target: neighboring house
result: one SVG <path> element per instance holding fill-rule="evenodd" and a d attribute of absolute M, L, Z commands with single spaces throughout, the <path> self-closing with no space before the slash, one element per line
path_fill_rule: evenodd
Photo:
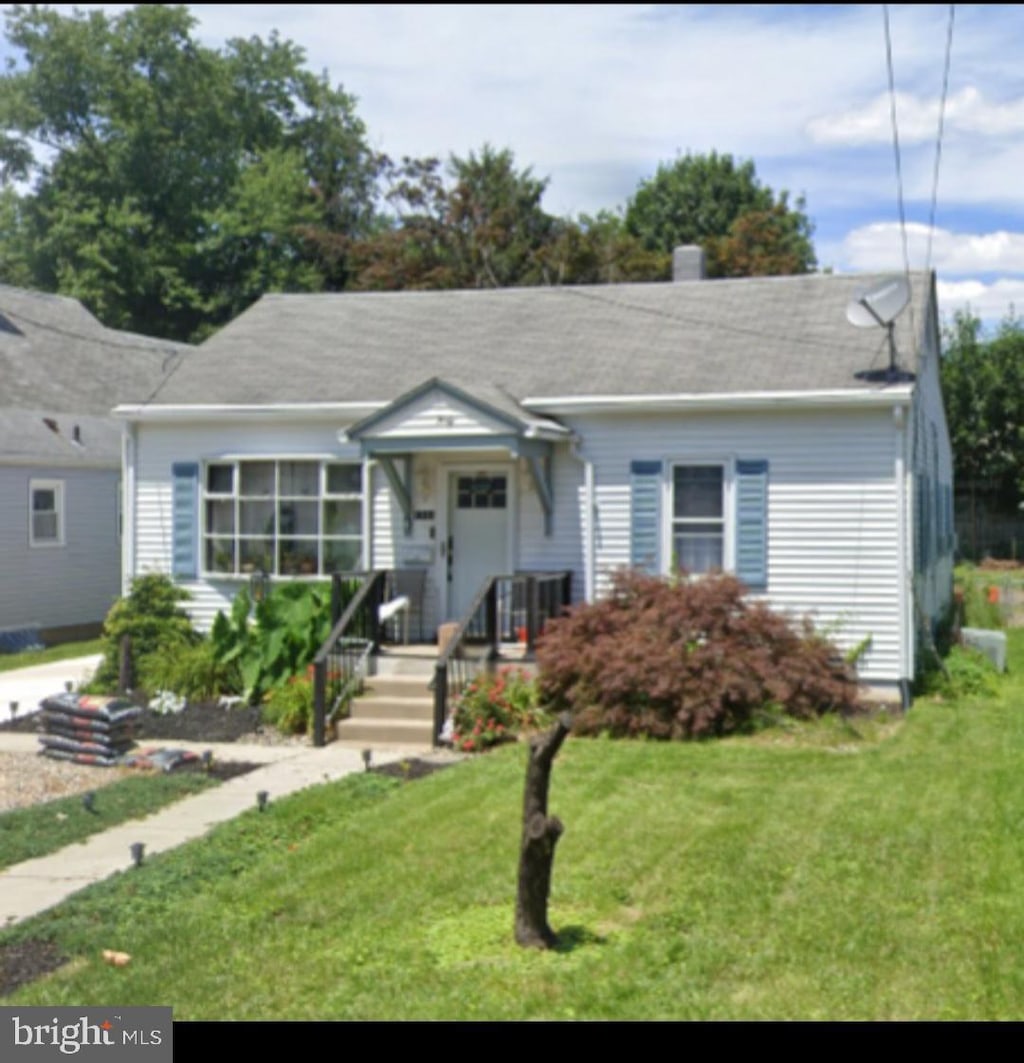
<path fill-rule="evenodd" d="M 127 422 L 125 573 L 172 572 L 193 595 L 192 614 L 207 626 L 254 570 L 299 579 L 357 568 L 421 567 L 426 573 L 425 626 L 459 618 L 486 575 L 519 570 L 571 570 L 576 600 L 602 595 L 615 568 L 634 564 L 653 572 L 725 570 L 736 572 L 756 594 L 796 616 L 809 614 L 845 648 L 866 644 L 860 672 L 872 684 L 908 689 L 924 632 L 946 609 L 951 595 L 951 457 L 938 380 L 938 330 L 933 276 L 914 276 L 911 305 L 896 321 L 895 338 L 904 378 L 887 383 L 874 372 L 889 365 L 886 333 L 853 328 L 844 317 L 847 302 L 878 277 L 813 276 L 537 289 L 267 296 L 206 342 L 145 405 L 123 405 L 117 412 Z"/>
<path fill-rule="evenodd" d="M 129 395 L 143 398 L 154 390 L 188 347 L 106 329 L 75 300 L 0 286 L 0 651 L 94 633 L 121 589 L 121 425 L 110 416 L 112 406 Z"/>

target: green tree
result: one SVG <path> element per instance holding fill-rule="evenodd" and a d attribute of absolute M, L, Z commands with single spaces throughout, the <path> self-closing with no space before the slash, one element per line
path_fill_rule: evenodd
<path fill-rule="evenodd" d="M 813 228 L 800 199 L 790 208 L 786 191 L 777 194 L 758 180 L 752 160 L 736 163 L 731 155 L 713 152 L 707 155 L 687 155 L 659 166 L 654 176 L 642 183 L 626 207 L 625 228 L 649 250 L 670 254 L 677 245 L 696 244 L 705 248 L 708 276 L 737 276 L 800 273 L 814 269 L 816 260 L 811 239 Z"/>
<path fill-rule="evenodd" d="M 979 318 L 959 311 L 945 333 L 945 348 L 941 365 L 943 391 L 954 459 L 954 479 L 959 493 L 982 498 L 1006 513 L 1016 512 L 1024 494 L 1024 324 L 1012 314 L 1003 321 L 993 338 L 985 340 Z"/>
<path fill-rule="evenodd" d="M 232 317 L 267 288 L 315 290 L 325 281 L 321 266 L 307 249 L 303 233 L 310 225 L 351 234 L 371 220 L 377 160 L 368 147 L 351 97 L 305 69 L 302 49 L 280 38 L 233 40 L 221 51 L 201 46 L 193 36 L 195 21 L 184 6 L 144 5 L 111 17 L 100 11 L 65 16 L 45 8 L 15 6 L 7 12 L 7 38 L 22 53 L 23 63 L 0 80 L 0 170 L 7 181 L 32 180 L 32 191 L 24 197 L 24 218 L 31 237 L 33 283 L 79 297 L 108 325 L 182 339 L 196 338 Z"/>

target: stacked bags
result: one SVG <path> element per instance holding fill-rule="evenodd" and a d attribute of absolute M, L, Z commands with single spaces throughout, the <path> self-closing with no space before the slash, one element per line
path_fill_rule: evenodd
<path fill-rule="evenodd" d="M 124 698 L 74 694 L 69 692 L 51 696 L 41 702 L 45 734 L 39 738 L 43 746 L 41 753 L 48 757 L 83 764 L 110 766 L 117 764 L 124 753 L 134 745 L 135 722 L 143 711 Z"/>

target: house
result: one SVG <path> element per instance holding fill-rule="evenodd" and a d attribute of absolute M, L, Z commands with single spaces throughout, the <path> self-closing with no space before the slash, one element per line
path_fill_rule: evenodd
<path fill-rule="evenodd" d="M 146 398 L 188 347 L 106 329 L 77 300 L 0 285 L 0 651 L 93 634 L 121 590 L 121 425 L 110 416 L 111 406 L 129 395 Z"/>
<path fill-rule="evenodd" d="M 870 684 L 907 692 L 925 633 L 943 615 L 951 596 L 951 456 L 938 379 L 938 335 L 934 277 L 911 277 L 911 300 L 892 330 L 901 373 L 888 374 L 890 350 L 885 329 L 856 329 L 846 320 L 846 304 L 879 277 L 831 275 L 532 289 L 266 296 L 209 340 L 143 404 L 124 404 L 116 412 L 126 423 L 125 577 L 156 569 L 173 574 L 191 593 L 194 619 L 206 627 L 255 570 L 297 579 L 361 568 L 418 568 L 424 572 L 426 629 L 460 617 L 486 575 L 524 570 L 570 570 L 576 601 L 602 595 L 615 568 L 631 565 L 662 573 L 723 568 L 737 573 L 754 593 L 796 616 L 808 614 L 845 648 L 861 647 L 861 674 Z"/>

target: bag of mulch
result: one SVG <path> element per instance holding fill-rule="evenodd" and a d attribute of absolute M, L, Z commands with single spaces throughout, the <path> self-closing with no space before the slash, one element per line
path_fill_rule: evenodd
<path fill-rule="evenodd" d="M 199 755 L 193 752 L 181 749 L 151 748 L 125 758 L 122 763 L 127 766 L 133 767 L 159 769 L 164 772 L 170 772 L 183 764 L 199 760 Z"/>
<path fill-rule="evenodd" d="M 71 732 L 83 736 L 92 735 L 98 740 L 115 739 L 121 737 L 129 737 L 135 733 L 135 720 L 130 720 L 115 724 L 80 716 L 44 711 L 41 715 L 45 730 L 50 733 L 64 733 Z"/>
<path fill-rule="evenodd" d="M 104 756 L 92 754 L 77 753 L 56 749 L 44 749 L 39 752 L 50 759 L 62 760 L 84 765 L 110 767 L 120 765 L 120 756 L 114 755 Z"/>
<path fill-rule="evenodd" d="M 132 746 L 132 742 L 109 743 L 78 740 L 58 735 L 46 735 L 40 736 L 39 740 L 45 750 L 55 749 L 66 752 L 105 756 L 119 756 Z"/>
<path fill-rule="evenodd" d="M 75 694 L 71 692 L 65 692 L 42 699 L 41 706 L 44 711 L 51 714 L 75 717 L 104 723 L 108 725 L 125 724 L 138 718 L 143 711 L 127 699 L 114 697 Z"/>

